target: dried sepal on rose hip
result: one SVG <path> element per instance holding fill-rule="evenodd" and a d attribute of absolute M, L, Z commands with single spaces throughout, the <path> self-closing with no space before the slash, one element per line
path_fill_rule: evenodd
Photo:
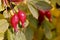
<path fill-rule="evenodd" d="M 52 18 L 51 14 L 49 10 L 46 10 L 45 12 L 45 16 L 50 20 L 48 21 L 52 22 Z"/>
<path fill-rule="evenodd" d="M 18 10 L 18 15 L 20 22 L 21 20 L 22 26 L 24 29 L 24 24 L 26 20 L 26 13 L 23 11 L 22 10 Z"/>
<path fill-rule="evenodd" d="M 45 11 L 43 10 L 38 10 L 39 15 L 38 19 L 39 23 L 40 26 L 41 24 L 42 23 L 44 19 Z"/>
<path fill-rule="evenodd" d="M 17 14 L 14 14 L 11 18 L 10 22 L 11 22 L 12 27 L 13 27 L 15 32 L 17 32 L 17 26 L 19 19 Z"/>

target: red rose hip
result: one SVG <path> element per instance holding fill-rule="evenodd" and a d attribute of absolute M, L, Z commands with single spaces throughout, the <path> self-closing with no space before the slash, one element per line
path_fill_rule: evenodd
<path fill-rule="evenodd" d="M 24 23 L 26 20 L 26 13 L 24 11 L 20 10 L 18 12 L 19 21 L 20 20 L 22 24 L 22 27 L 24 27 Z"/>
<path fill-rule="evenodd" d="M 17 25 L 19 20 L 17 14 L 14 14 L 11 19 L 11 24 L 14 29 L 14 31 L 17 31 Z"/>
<path fill-rule="evenodd" d="M 52 19 L 51 14 L 49 10 L 47 10 L 46 12 L 45 10 L 45 16 L 50 20 L 48 21 L 52 22 Z"/>
<path fill-rule="evenodd" d="M 39 25 L 41 25 L 41 23 L 42 23 L 44 19 L 45 12 L 46 11 L 42 10 L 37 11 L 39 12 L 39 18 L 38 16 Z"/>

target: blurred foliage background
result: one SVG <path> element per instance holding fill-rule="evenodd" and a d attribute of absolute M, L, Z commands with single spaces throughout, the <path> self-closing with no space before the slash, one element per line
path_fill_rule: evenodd
<path fill-rule="evenodd" d="M 1 0 L 0 0 L 0 40 L 14 40 L 14 37 L 16 38 L 15 40 L 60 40 L 60 0 L 28 0 L 28 2 L 29 4 L 27 4 L 27 6 L 23 4 L 22 3 L 19 5 L 14 7 L 15 11 L 17 12 L 17 6 L 19 9 L 24 10 L 25 12 L 27 12 L 27 19 L 29 21 L 29 25 L 28 25 L 28 22 L 26 22 L 26 25 L 28 25 L 26 29 L 25 28 L 23 32 L 21 32 L 20 31 L 17 33 L 16 37 L 14 35 L 13 32 L 11 32 L 11 28 L 9 28 L 9 26 L 10 24 L 8 23 L 9 21 L 7 21 L 8 19 L 7 18 L 9 17 L 12 16 L 10 15 L 11 10 L 9 10 L 7 11 L 7 10 L 5 10 L 5 7 L 7 7 L 1 2 Z M 38 13 L 36 8 L 38 7 L 40 9 L 41 8 L 45 10 L 47 9 L 47 10 L 50 10 L 52 16 L 53 21 L 52 24 L 45 20 L 43 21 L 42 25 L 37 29 L 37 23 L 38 23 L 37 18 L 38 18 L 38 14 L 37 14 Z M 38 2 L 36 3 L 37 7 L 34 7 L 35 5 L 34 4 L 37 1 L 41 1 L 41 2 Z M 9 7 L 9 4 L 6 5 Z M 2 15 L 2 11 L 4 11 Z M 44 29 L 42 29 L 44 25 Z M 14 3 L 11 3 L 15 5 Z M 33 1 L 33 3 L 31 1 Z M 45 4 L 43 5 L 43 4 Z M 32 6 L 33 5 L 33 7 Z M 27 8 L 29 8 L 27 9 Z M 29 11 L 29 10 L 31 10 Z M 32 16 L 32 15 L 34 15 Z M 48 27 L 48 26 L 50 26 Z M 31 2 L 31 3 L 30 2 Z M 4 7 L 5 6 L 5 7 Z M 39 7 L 40 6 L 40 7 Z M 4 11 L 5 10 L 5 11 Z M 34 12 L 33 12 L 34 11 Z M 9 14 L 8 13 L 9 13 Z M 31 14 L 30 14 L 31 13 Z M 35 13 L 35 14 L 34 13 Z M 32 14 L 32 15 L 31 15 Z M 7 19 L 7 20 L 6 20 Z M 9 30 L 10 29 L 10 30 Z"/>

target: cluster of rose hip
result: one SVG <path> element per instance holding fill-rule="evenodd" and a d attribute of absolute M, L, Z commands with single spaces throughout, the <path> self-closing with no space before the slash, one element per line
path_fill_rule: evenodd
<path fill-rule="evenodd" d="M 24 11 L 20 10 L 18 12 L 14 14 L 11 18 L 11 24 L 15 31 L 16 31 L 18 22 L 20 21 L 22 23 L 22 27 L 24 27 L 24 23 L 26 20 L 26 13 Z M 49 10 L 44 11 L 46 10 L 38 10 L 39 14 L 38 20 L 39 22 L 39 24 L 41 24 L 45 18 L 45 16 L 49 19 L 50 23 L 52 21 L 51 14 Z M 20 2 L 24 0 L 22 0 L 11 0 L 11 2 Z"/>
<path fill-rule="evenodd" d="M 20 20 L 21 23 L 23 28 L 24 28 L 24 24 L 26 20 L 26 13 L 24 11 L 20 10 L 16 13 L 14 13 L 14 14 L 11 18 L 11 24 L 14 29 L 14 31 L 17 31 L 17 25 Z"/>
<path fill-rule="evenodd" d="M 38 13 L 39 11 L 39 15 L 38 19 L 40 26 L 41 24 L 45 18 L 46 17 L 47 17 L 49 22 L 52 22 L 52 18 L 51 14 L 49 10 L 39 10 Z"/>
<path fill-rule="evenodd" d="M 15 31 L 16 31 L 18 22 L 21 21 L 22 25 L 22 27 L 24 27 L 24 23 L 26 20 L 26 13 L 24 11 L 20 10 L 19 10 L 17 14 L 15 13 L 11 18 L 11 23 Z M 50 11 L 47 11 L 39 10 L 39 15 L 38 19 L 40 24 L 42 23 L 45 18 L 43 17 L 45 16 L 49 19 L 50 23 L 52 20 Z"/>

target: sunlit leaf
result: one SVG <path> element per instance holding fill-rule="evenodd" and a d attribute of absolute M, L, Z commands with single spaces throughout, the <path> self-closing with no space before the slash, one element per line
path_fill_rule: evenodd
<path fill-rule="evenodd" d="M 4 33 L 0 33 L 0 40 L 3 40 L 4 38 Z"/>
<path fill-rule="evenodd" d="M 16 5 L 14 8 L 14 9 L 17 13 L 18 11 L 18 9 Z"/>
<path fill-rule="evenodd" d="M 4 33 L 8 28 L 9 25 L 7 21 L 8 20 L 2 19 L 0 21 L 0 33 Z"/>
<path fill-rule="evenodd" d="M 51 2 L 48 0 L 43 0 L 45 1 L 49 3 Z"/>
<path fill-rule="evenodd" d="M 32 6 L 33 5 L 29 3 L 28 6 L 29 9 L 33 16 L 34 17 L 37 19 L 38 19 L 38 13 L 37 9 L 36 9 Z"/>
<path fill-rule="evenodd" d="M 4 9 L 2 2 L 2 0 L 0 0 L 0 11 L 3 11 Z"/>
<path fill-rule="evenodd" d="M 50 11 L 53 16 L 58 17 L 60 16 L 60 10 L 56 9 L 57 8 L 52 8 Z"/>
<path fill-rule="evenodd" d="M 15 36 L 14 38 L 16 38 L 13 40 L 26 40 L 25 34 L 21 31 L 18 31 Z"/>
<path fill-rule="evenodd" d="M 23 26 L 27 27 L 29 25 L 29 21 L 27 19 L 25 23 L 24 22 L 25 25 Z"/>
<path fill-rule="evenodd" d="M 10 14 L 6 9 L 3 13 L 4 18 L 8 18 L 12 16 Z"/>

